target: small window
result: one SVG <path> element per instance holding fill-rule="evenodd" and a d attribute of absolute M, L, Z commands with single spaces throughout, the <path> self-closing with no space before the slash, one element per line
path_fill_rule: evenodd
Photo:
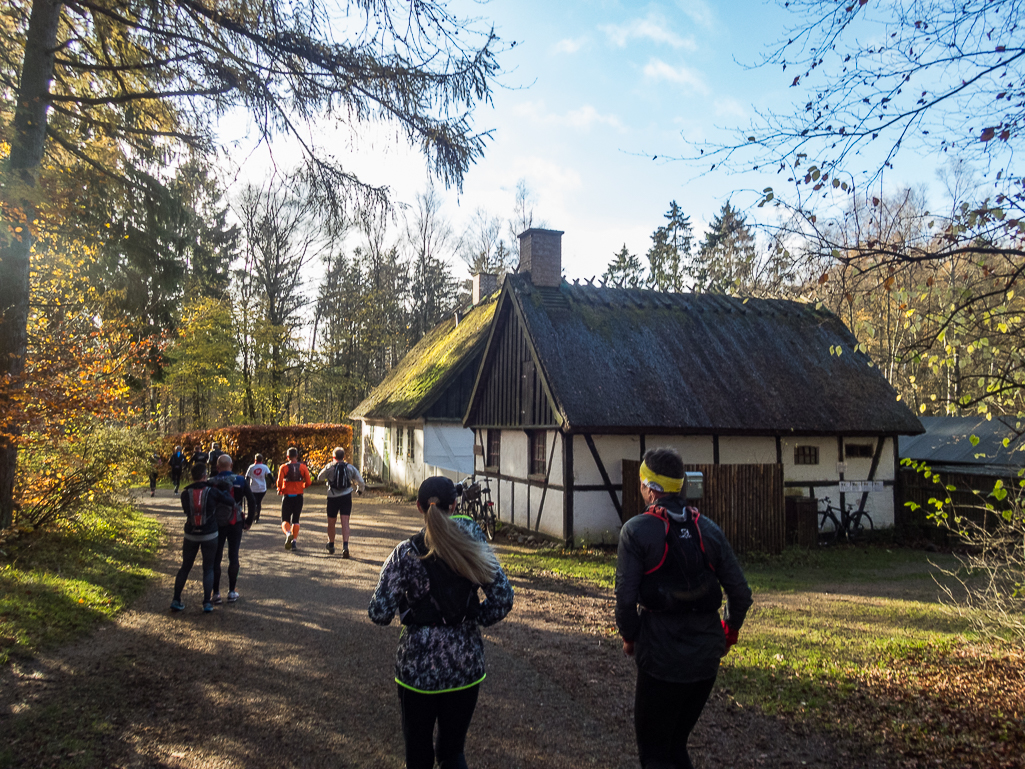
<path fill-rule="evenodd" d="M 529 475 L 545 475 L 547 466 L 546 457 L 546 431 L 537 430 L 529 432 Z"/>
<path fill-rule="evenodd" d="M 845 445 L 845 454 L 846 458 L 871 458 L 873 455 L 873 447 L 871 444 L 849 443 Z"/>
<path fill-rule="evenodd" d="M 396 427 L 395 456 L 397 458 L 402 457 L 404 453 L 403 439 L 404 437 L 404 430 L 400 427 Z"/>
<path fill-rule="evenodd" d="M 799 446 L 795 446 L 794 459 L 794 465 L 819 465 L 819 448 L 816 446 Z"/>
<path fill-rule="evenodd" d="M 407 456 L 410 460 L 414 460 L 414 448 L 415 444 L 414 437 L 414 429 L 411 427 L 407 429 Z"/>
<path fill-rule="evenodd" d="M 498 468 L 500 465 L 501 431 L 496 429 L 489 429 L 487 432 L 487 445 L 486 466 L 490 468 Z"/>

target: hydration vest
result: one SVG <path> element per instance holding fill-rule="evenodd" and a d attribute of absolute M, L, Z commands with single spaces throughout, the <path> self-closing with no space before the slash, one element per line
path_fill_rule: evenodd
<path fill-rule="evenodd" d="M 479 608 L 478 585 L 452 571 L 448 565 L 434 554 L 427 558 L 421 558 L 428 550 L 425 541 L 425 532 L 422 531 L 410 540 L 416 553 L 427 571 L 429 579 L 429 591 L 425 596 L 411 602 L 407 594 L 399 600 L 399 612 L 402 625 L 441 626 L 455 627 L 468 619 L 476 618 Z"/>
<path fill-rule="evenodd" d="M 683 523 L 673 519 L 665 507 L 652 506 L 643 513 L 657 518 L 665 524 L 665 551 L 658 565 L 644 574 L 640 583 L 639 602 L 647 611 L 675 614 L 717 612 L 722 602 L 722 591 L 712 566 L 705 551 L 700 529 L 697 524 L 700 514 L 695 508 L 685 507 Z"/>
<path fill-rule="evenodd" d="M 301 469 L 301 464 L 297 462 L 295 463 L 289 462 L 287 466 L 285 477 L 285 482 L 304 482 L 304 480 Z"/>
<path fill-rule="evenodd" d="M 209 503 L 209 497 L 210 489 L 208 485 L 187 487 L 183 493 L 187 500 L 188 511 L 185 526 L 185 533 L 191 535 L 209 534 L 217 531 L 217 525 L 214 511 Z"/>

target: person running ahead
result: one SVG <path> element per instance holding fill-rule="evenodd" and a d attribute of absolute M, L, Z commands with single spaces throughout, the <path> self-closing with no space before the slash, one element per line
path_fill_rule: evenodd
<path fill-rule="evenodd" d="M 343 447 L 336 447 L 333 452 L 334 460 L 326 465 L 318 475 L 318 480 L 328 480 L 327 510 L 328 522 L 328 541 L 326 548 L 332 555 L 335 551 L 336 518 L 341 518 L 343 545 L 342 558 L 349 558 L 349 538 L 350 532 L 349 521 L 352 508 L 352 495 L 354 487 L 357 494 L 362 494 L 366 486 L 356 467 L 345 462 L 345 451 Z"/>
<path fill-rule="evenodd" d="M 299 521 L 303 505 L 303 494 L 306 488 L 312 485 L 312 478 L 306 466 L 298 461 L 298 448 L 290 447 L 287 452 L 288 462 L 279 468 L 277 483 L 278 494 L 282 497 L 281 512 L 282 530 L 285 534 L 285 550 L 296 550 L 299 530 Z"/>
<path fill-rule="evenodd" d="M 265 457 L 261 454 L 256 454 L 254 463 L 246 470 L 245 477 L 248 481 L 255 500 L 254 515 L 254 522 L 259 522 L 263 499 L 267 491 L 267 486 L 271 473 L 270 469 L 265 463 Z"/>

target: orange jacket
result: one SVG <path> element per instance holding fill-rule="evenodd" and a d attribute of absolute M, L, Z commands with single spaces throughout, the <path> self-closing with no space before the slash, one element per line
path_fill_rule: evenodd
<path fill-rule="evenodd" d="M 279 495 L 293 495 L 302 494 L 306 487 L 312 486 L 312 478 L 305 464 L 298 463 L 303 481 L 289 481 L 285 480 L 287 476 L 289 464 L 286 463 L 279 468 L 277 483 L 277 488 Z"/>

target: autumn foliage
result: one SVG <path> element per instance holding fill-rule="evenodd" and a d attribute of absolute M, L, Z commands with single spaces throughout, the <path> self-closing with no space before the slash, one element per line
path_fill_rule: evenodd
<path fill-rule="evenodd" d="M 332 460 L 332 450 L 337 446 L 344 447 L 347 456 L 351 461 L 352 426 L 338 424 L 310 424 L 286 426 L 248 425 L 192 431 L 169 436 L 165 439 L 168 456 L 176 445 L 181 445 L 185 454 L 191 454 L 196 446 L 202 446 L 207 451 L 213 441 L 220 443 L 221 449 L 233 457 L 235 472 L 241 472 L 253 461 L 257 453 L 263 454 L 269 465 L 277 465 L 287 461 L 287 449 L 293 446 L 299 449 L 301 460 L 312 468 L 323 466 Z"/>

